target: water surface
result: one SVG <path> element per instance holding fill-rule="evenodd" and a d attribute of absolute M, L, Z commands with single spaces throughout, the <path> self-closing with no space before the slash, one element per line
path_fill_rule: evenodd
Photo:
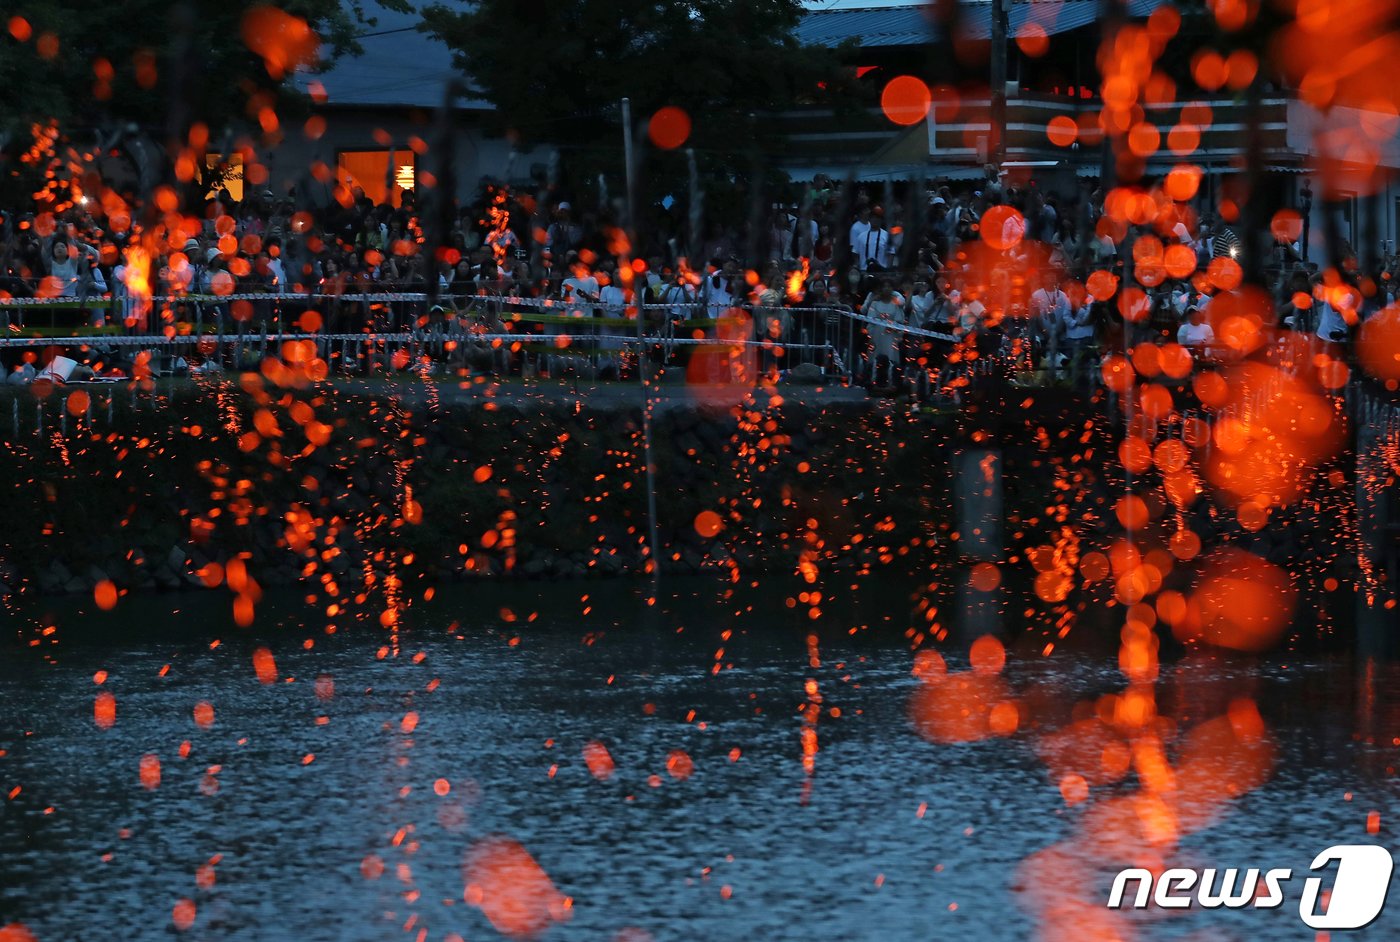
<path fill-rule="evenodd" d="M 961 745 L 926 741 L 909 721 L 913 657 L 897 617 L 836 608 L 815 624 L 784 606 L 782 592 L 723 602 L 714 586 L 684 586 L 647 607 L 642 586 L 586 584 L 447 589 L 398 635 L 362 626 L 326 636 L 323 620 L 284 598 L 259 607 L 265 621 L 251 632 L 232 627 L 223 595 L 128 598 L 112 614 L 55 611 L 53 635 L 39 635 L 29 610 L 19 636 L 43 642 L 0 651 L 0 793 L 21 792 L 0 804 L 0 922 L 23 921 L 42 942 L 94 937 L 127 940 L 173 937 L 172 906 L 188 897 L 198 910 L 185 938 L 217 940 L 341 940 L 498 938 L 480 910 L 463 902 L 463 860 L 475 842 L 491 834 L 519 840 L 573 905 L 547 939 L 1031 939 L 1048 926 L 1036 892 L 1025 885 L 1026 859 L 1073 836 L 1088 805 L 1136 790 L 1132 775 L 1070 808 L 1036 751 L 1043 736 L 1069 720 L 1073 705 L 1123 688 L 1114 657 L 1066 653 L 1043 659 L 1013 647 L 1005 678 L 1029 705 L 1016 735 Z M 1213 710 L 1212 700 L 1252 695 L 1278 747 L 1277 768 L 1265 786 L 1232 801 L 1215 825 L 1184 838 L 1174 864 L 1306 868 L 1313 854 L 1334 843 L 1391 840 L 1400 815 L 1389 669 L 1337 657 L 1260 665 L 1194 659 L 1165 664 L 1157 701 L 1194 722 Z M 1311 939 L 1296 913 L 1296 895 L 1279 911 L 1145 916 L 1130 923 L 1141 938 Z M 599 782 L 582 757 L 589 742 L 605 744 L 616 772 Z M 116 697 L 117 721 L 109 730 L 94 724 L 94 697 L 102 690 Z M 251 653 L 264 645 L 275 655 L 278 682 L 259 683 Z M 141 758 L 160 758 L 159 787 L 142 786 Z M 689 777 L 675 778 L 667 763 L 680 750 L 694 763 Z M 203 700 L 216 711 L 212 728 L 198 727 L 191 711 Z M 803 729 L 817 732 L 811 774 L 803 765 Z M 1384 939 L 1400 927 L 1390 912 L 1370 931 Z M 197 886 L 198 870 L 215 859 L 213 886 Z M 367 857 L 384 862 L 383 875 L 366 877 Z M 852 624 L 884 624 L 851 636 Z M 1381 833 L 1365 831 L 1374 810 Z"/>

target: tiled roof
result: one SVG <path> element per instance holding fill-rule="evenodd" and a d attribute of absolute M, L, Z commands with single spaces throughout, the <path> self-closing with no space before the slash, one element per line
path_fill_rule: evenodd
<path fill-rule="evenodd" d="M 846 9 L 809 12 L 796 29 L 796 37 L 805 44 L 834 46 L 849 38 L 857 38 L 862 46 L 896 46 L 913 45 L 929 41 L 935 37 L 924 6 L 906 7 Z"/>
<path fill-rule="evenodd" d="M 853 37 L 863 48 L 916 45 L 938 39 L 944 26 L 930 16 L 928 5 L 914 6 L 815 10 L 806 14 L 795 33 L 803 43 L 833 46 Z M 1016 0 L 1010 11 L 1008 36 L 1014 36 L 1027 23 L 1039 24 L 1049 34 L 1063 33 L 1089 24 L 1098 19 L 1101 9 L 1100 0 Z M 958 33 L 966 38 L 985 39 L 990 37 L 990 2 L 974 0 L 961 4 Z M 1126 11 L 1130 17 L 1144 17 L 1168 0 L 1129 0 Z"/>

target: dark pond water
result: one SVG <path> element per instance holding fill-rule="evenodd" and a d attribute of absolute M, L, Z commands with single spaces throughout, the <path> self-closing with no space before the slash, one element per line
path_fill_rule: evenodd
<path fill-rule="evenodd" d="M 1112 656 L 1011 649 L 1003 679 L 1022 704 L 1016 733 L 971 743 L 933 743 L 910 723 L 910 699 L 920 687 L 900 618 L 834 608 L 816 623 L 800 618 L 771 593 L 721 602 L 714 587 L 676 589 L 649 608 L 637 586 L 578 585 L 446 590 L 398 636 L 366 627 L 325 636 L 322 621 L 285 600 L 264 603 L 261 628 L 233 629 L 224 596 L 131 598 L 109 614 L 57 611 L 52 636 L 37 634 L 34 611 L 7 614 L 25 643 L 0 649 L 0 924 L 22 921 L 40 941 L 85 939 L 340 940 L 499 938 L 482 909 L 464 902 L 464 862 L 484 838 L 517 840 L 569 902 L 542 938 L 563 940 L 802 939 L 874 940 L 1108 938 L 1055 901 L 1089 899 L 1098 917 L 1114 870 L 1137 861 L 1102 857 L 1092 841 L 1093 809 L 1139 792 L 1132 772 L 1071 807 L 1043 757 L 1047 740 L 1124 683 Z M 1318 851 L 1344 841 L 1393 843 L 1400 817 L 1400 712 L 1389 667 L 1339 658 L 1253 663 L 1187 659 L 1165 663 L 1156 690 L 1158 709 L 1182 730 L 1250 696 L 1276 746 L 1266 783 L 1218 805 L 1209 825 L 1184 834 L 1160 861 L 1188 866 L 1291 867 L 1301 874 Z M 1122 939 L 1312 939 L 1297 915 L 1296 891 L 1281 909 L 1147 914 L 1106 924 Z M 604 744 L 615 770 L 605 781 L 590 773 L 585 747 Z M 116 699 L 116 724 L 104 730 L 94 721 L 94 698 L 104 690 Z M 265 645 L 275 657 L 276 683 L 259 683 L 252 652 Z M 194 902 L 194 922 L 180 934 L 171 917 L 178 900 Z M 1400 934 L 1400 908 L 1367 931 L 1380 939 Z M 143 786 L 142 756 L 159 757 L 159 786 Z M 214 708 L 212 726 L 198 726 L 192 710 L 202 701 Z M 885 625 L 850 635 L 852 624 Z"/>

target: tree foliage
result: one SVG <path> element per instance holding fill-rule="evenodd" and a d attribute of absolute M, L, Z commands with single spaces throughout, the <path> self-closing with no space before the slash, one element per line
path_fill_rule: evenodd
<path fill-rule="evenodd" d="M 95 3 L 90 0 L 10 0 L 0 20 L 6 31 L 0 38 L 0 88 L 4 88 L 6 104 L 0 115 L 0 134 L 26 131 L 31 124 L 56 120 L 65 131 L 130 122 L 152 131 L 183 133 L 190 122 L 199 121 L 219 131 L 235 122 L 256 123 L 256 108 L 251 115 L 247 104 L 256 94 L 288 95 L 290 83 L 245 41 L 243 26 L 248 13 L 266 5 L 266 0 L 226 0 L 222 2 L 147 0 Z M 356 33 L 373 25 L 372 8 L 336 0 L 278 0 L 275 10 L 301 21 L 320 38 L 318 53 L 323 62 L 357 50 Z M 406 0 L 377 0 L 385 8 L 407 10 Z M 276 35 L 273 42 L 290 42 L 292 37 Z"/>
<path fill-rule="evenodd" d="M 498 130 L 517 135 L 527 143 L 546 141 L 577 147 L 617 139 L 619 100 L 630 97 L 635 118 L 644 119 L 666 104 L 683 108 L 694 119 L 691 143 L 700 150 L 742 153 L 762 130 L 748 116 L 830 98 L 841 81 L 838 56 L 830 49 L 802 45 L 792 36 L 804 10 L 798 0 L 569 0 L 480 0 L 464 10 L 436 4 L 424 10 L 424 28 L 453 49 L 455 62 L 482 96 L 497 107 Z"/>

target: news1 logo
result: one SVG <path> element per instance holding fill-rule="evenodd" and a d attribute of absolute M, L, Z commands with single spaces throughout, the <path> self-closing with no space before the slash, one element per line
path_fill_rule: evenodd
<path fill-rule="evenodd" d="M 1290 869 L 1202 869 L 1170 868 L 1156 875 L 1146 869 L 1132 868 L 1119 872 L 1114 880 L 1107 905 L 1110 909 L 1143 909 L 1151 905 L 1166 909 L 1186 909 L 1197 903 L 1202 909 L 1251 907 L 1259 909 L 1279 908 L 1285 901 L 1284 886 L 1294 880 Z M 1333 845 L 1317 855 L 1310 865 L 1310 873 L 1325 871 L 1334 861 L 1338 864 L 1330 895 L 1323 896 L 1321 875 L 1305 878 L 1298 904 L 1298 915 L 1308 927 L 1320 930 L 1352 930 L 1366 927 L 1380 915 L 1385 903 L 1394 864 L 1388 849 L 1376 845 Z M 1129 883 L 1136 882 L 1135 894 L 1126 900 Z"/>

